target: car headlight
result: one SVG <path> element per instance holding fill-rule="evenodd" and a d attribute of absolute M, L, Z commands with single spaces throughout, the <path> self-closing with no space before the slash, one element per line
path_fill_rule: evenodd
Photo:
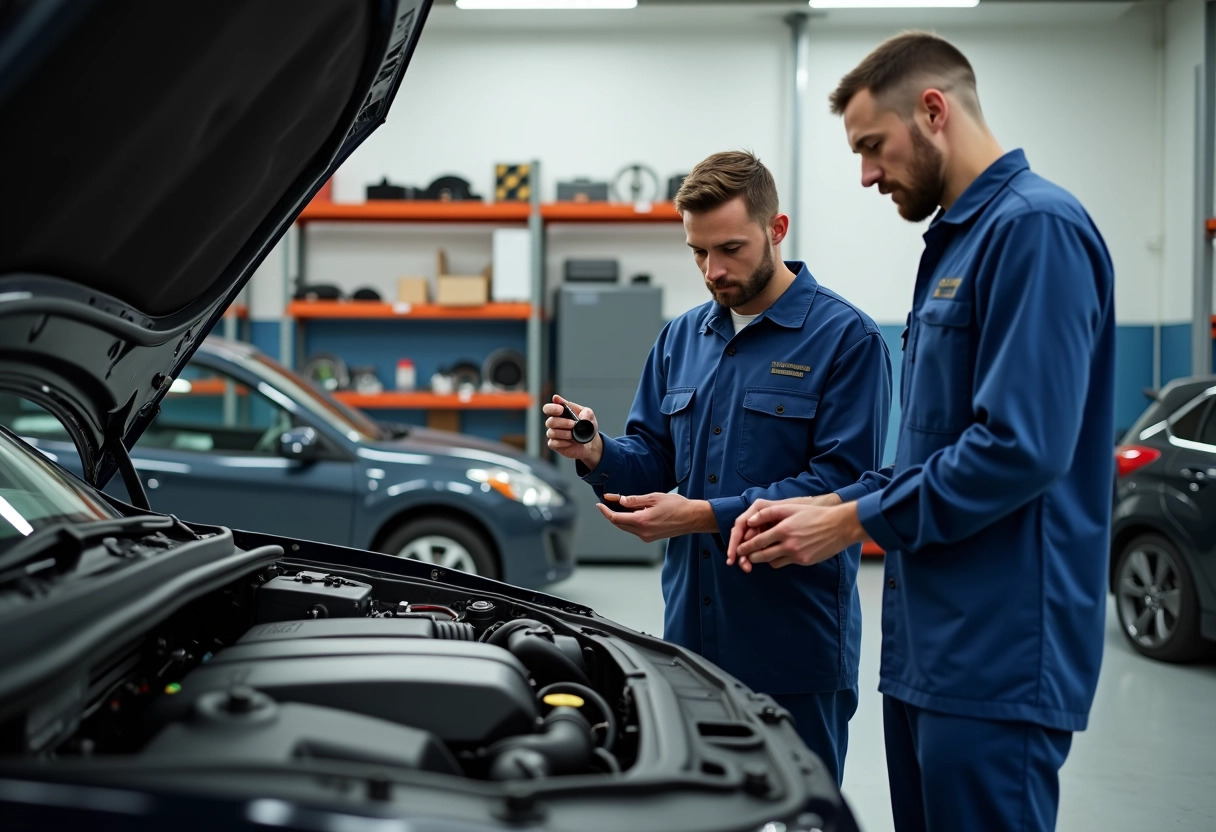
<path fill-rule="evenodd" d="M 482 484 L 483 489 L 493 489 L 509 499 L 528 506 L 545 507 L 556 507 L 565 504 L 565 498 L 553 487 L 540 478 L 532 474 L 499 467 L 471 469 L 466 473 L 469 479 Z"/>

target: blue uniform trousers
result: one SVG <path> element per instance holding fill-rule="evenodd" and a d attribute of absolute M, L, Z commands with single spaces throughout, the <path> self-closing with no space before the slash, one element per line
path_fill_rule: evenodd
<path fill-rule="evenodd" d="M 854 686 L 843 690 L 810 694 L 775 694 L 771 697 L 794 717 L 796 731 L 807 746 L 820 757 L 839 786 L 842 782 L 848 742 L 848 723 L 858 707 L 858 687 Z"/>
<path fill-rule="evenodd" d="M 884 732 L 895 832 L 1036 832 L 1054 829 L 1059 799 L 1058 773 L 1071 746 L 1072 732 L 1051 729 L 1031 723 L 979 719 L 936 712 L 912 706 L 890 696 L 884 696 Z"/>

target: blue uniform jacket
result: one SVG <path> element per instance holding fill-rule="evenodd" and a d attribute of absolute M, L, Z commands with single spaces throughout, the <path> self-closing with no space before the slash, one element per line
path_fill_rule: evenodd
<path fill-rule="evenodd" d="M 792 262 L 796 280 L 767 311 L 736 335 L 729 310 L 711 301 L 676 318 L 663 329 L 650 353 L 624 433 L 619 439 L 604 438 L 604 456 L 595 471 L 585 477 L 598 494 L 666 492 L 676 487 L 684 497 L 711 502 L 720 531 L 678 537 L 668 541 L 662 579 L 665 604 L 665 638 L 706 656 L 755 690 L 776 694 L 832 691 L 856 685 L 861 620 L 856 590 L 859 546 L 812 568 L 758 568 L 750 575 L 725 564 L 725 543 L 736 518 L 754 500 L 832 493 L 881 463 L 891 397 L 889 351 L 873 321 L 840 297 L 818 285 L 802 263 Z"/>
<path fill-rule="evenodd" d="M 1114 431 L 1113 417 L 1115 329 L 1112 263 L 1099 232 L 1075 197 L 1031 172 L 1021 151 L 1012 151 L 990 166 L 927 231 L 909 322 L 901 387 L 902 414 L 896 458 L 889 484 L 859 499 L 858 514 L 869 535 L 887 550 L 880 690 L 914 706 L 977 718 L 1028 721 L 1061 730 L 1084 730 L 1099 674 L 1106 607 Z M 872 476 L 839 493 L 846 499 L 882 481 Z"/>

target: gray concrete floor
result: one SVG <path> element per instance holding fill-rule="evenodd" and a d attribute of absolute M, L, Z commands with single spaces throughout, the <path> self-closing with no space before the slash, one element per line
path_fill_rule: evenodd
<path fill-rule="evenodd" d="M 1137 655 L 1120 635 L 1112 602 L 1109 608 L 1103 668 L 1088 730 L 1077 735 L 1061 775 L 1061 802 L 1058 827 L 1062 832 L 1097 830 L 1108 832 L 1139 832 L 1146 829 L 1216 831 L 1216 663 L 1179 666 L 1154 662 Z M 858 579 L 864 619 L 859 709 L 851 724 L 844 790 L 864 832 L 883 832 L 892 828 L 881 721 L 881 699 L 877 692 L 882 565 L 879 559 L 865 559 Z M 662 607 L 658 566 L 584 565 L 568 580 L 550 588 L 553 593 L 590 606 L 599 613 L 639 631 L 655 635 L 662 634 Z"/>

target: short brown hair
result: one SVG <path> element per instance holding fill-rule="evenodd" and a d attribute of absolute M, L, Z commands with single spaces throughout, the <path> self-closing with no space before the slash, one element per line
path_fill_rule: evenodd
<path fill-rule="evenodd" d="M 975 117 L 981 118 L 974 71 L 966 58 L 954 45 L 931 33 L 911 31 L 892 37 L 875 48 L 856 68 L 844 76 L 829 98 L 832 114 L 842 115 L 852 98 L 866 88 L 885 106 L 906 118 L 911 117 L 918 95 L 927 87 L 956 92 L 965 108 Z"/>
<path fill-rule="evenodd" d="M 714 209 L 742 195 L 749 217 L 761 226 L 765 226 L 779 211 L 778 194 L 773 176 L 755 155 L 746 151 L 728 151 L 714 154 L 697 164 L 683 182 L 674 200 L 675 207 L 682 215 L 685 211 L 702 212 Z"/>

